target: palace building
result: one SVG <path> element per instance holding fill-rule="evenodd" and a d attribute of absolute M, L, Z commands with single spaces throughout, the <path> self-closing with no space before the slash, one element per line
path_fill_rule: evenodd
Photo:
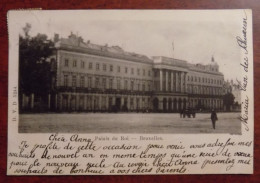
<path fill-rule="evenodd" d="M 57 111 L 145 111 L 176 112 L 186 108 L 201 109 L 211 109 L 213 108 L 221 110 L 223 107 L 223 87 L 224 75 L 219 71 L 219 67 L 212 57 L 211 63 L 207 65 L 197 64 L 191 64 L 186 61 L 160 56 L 155 56 L 151 58 L 144 55 L 125 51 L 119 46 L 98 45 L 94 44 L 89 41 L 85 41 L 80 37 L 72 34 L 67 38 L 60 38 L 56 34 L 54 39 L 56 51 L 51 60 L 54 75 L 52 84 L 54 89 L 49 95 L 48 100 L 48 108 Z"/>

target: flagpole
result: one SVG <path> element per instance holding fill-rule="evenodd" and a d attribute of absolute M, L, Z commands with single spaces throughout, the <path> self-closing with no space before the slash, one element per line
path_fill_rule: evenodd
<path fill-rule="evenodd" d="M 174 40 L 172 43 L 173 55 L 173 59 L 174 57 Z"/>

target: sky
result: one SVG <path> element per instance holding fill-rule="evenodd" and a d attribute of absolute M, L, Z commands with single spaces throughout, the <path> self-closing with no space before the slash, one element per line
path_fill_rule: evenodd
<path fill-rule="evenodd" d="M 209 64 L 213 55 L 215 60 L 220 65 L 220 71 L 224 74 L 225 80 L 236 80 L 241 78 L 241 69 L 240 64 L 243 54 L 242 49 L 237 45 L 236 36 L 242 36 L 242 19 L 245 13 L 241 10 L 227 11 L 183 11 L 163 10 L 157 11 L 153 10 L 149 11 L 140 10 L 116 11 L 108 10 L 99 11 L 89 10 L 77 11 L 25 11 L 20 13 L 16 23 L 21 32 L 26 23 L 30 23 L 32 27 L 30 33 L 33 36 L 39 33 L 47 34 L 49 38 L 53 38 L 55 32 L 65 39 L 72 32 L 82 37 L 85 41 L 89 40 L 93 43 L 103 45 L 107 44 L 110 46 L 120 46 L 126 51 L 147 55 L 148 57 L 157 56 L 164 56 L 184 60 L 190 63 L 196 63 Z"/>

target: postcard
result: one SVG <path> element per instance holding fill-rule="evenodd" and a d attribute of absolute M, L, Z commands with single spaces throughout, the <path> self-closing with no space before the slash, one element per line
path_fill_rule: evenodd
<path fill-rule="evenodd" d="M 130 175 L 153 174 L 253 174 L 254 120 L 252 18 L 252 10 L 239 10 L 37 10 L 9 11 L 7 15 L 8 21 L 9 45 L 8 117 L 8 150 L 7 175 Z"/>

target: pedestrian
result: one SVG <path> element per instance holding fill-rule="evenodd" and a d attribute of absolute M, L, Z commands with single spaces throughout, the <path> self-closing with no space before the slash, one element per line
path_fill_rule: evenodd
<path fill-rule="evenodd" d="M 212 109 L 211 115 L 211 119 L 213 127 L 214 130 L 215 128 L 215 124 L 217 120 L 218 120 L 217 115 L 214 109 Z"/>
<path fill-rule="evenodd" d="M 183 114 L 183 110 L 181 108 L 180 113 L 180 118 L 182 118 Z"/>

